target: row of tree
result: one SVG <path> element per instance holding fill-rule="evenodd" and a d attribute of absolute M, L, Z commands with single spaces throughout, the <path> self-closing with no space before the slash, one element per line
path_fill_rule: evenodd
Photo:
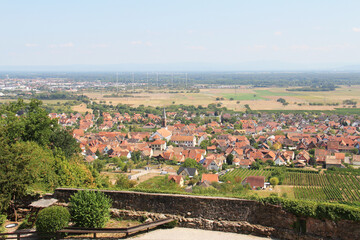
<path fill-rule="evenodd" d="M 97 180 L 100 179 L 94 170 L 83 162 L 83 158 L 79 154 L 80 150 L 79 145 L 69 132 L 58 125 L 57 120 L 53 120 L 48 117 L 48 114 L 42 106 L 41 101 L 35 99 L 26 104 L 23 100 L 3 105 L 0 108 L 0 211 L 5 211 L 13 208 L 16 217 L 16 206 L 29 191 L 51 191 L 55 188 L 61 186 L 86 187 L 90 186 L 94 187 L 98 184 Z"/>

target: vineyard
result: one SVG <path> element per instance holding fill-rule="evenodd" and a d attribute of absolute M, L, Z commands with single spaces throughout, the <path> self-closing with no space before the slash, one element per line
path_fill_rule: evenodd
<path fill-rule="evenodd" d="M 242 168 L 238 169 L 235 169 L 232 171 L 226 174 L 225 177 L 230 177 L 228 178 L 236 177 L 240 177 L 243 181 L 246 177 L 251 176 L 264 176 L 265 178 L 265 179 L 269 177 L 271 173 L 271 171 L 269 170 L 263 170 L 265 169 L 257 170 L 240 169 Z"/>
<path fill-rule="evenodd" d="M 289 171 L 285 173 L 283 185 L 295 186 L 293 187 L 295 199 L 304 199 L 318 201 L 328 201 L 349 202 L 360 201 L 360 179 L 354 175 L 346 175 L 330 173 L 320 174 L 314 171 L 304 172 L 291 172 Z M 223 177 L 240 177 L 242 180 L 249 176 L 264 176 L 268 181 L 268 177 L 271 175 L 271 170 L 263 170 L 234 169 Z"/>
<path fill-rule="evenodd" d="M 294 185 L 294 194 L 297 199 L 306 199 L 320 201 L 343 201 L 347 202 L 360 201 L 360 182 L 358 177 L 353 175 L 327 174 L 315 174 L 293 173 L 286 173 L 283 185 Z"/>

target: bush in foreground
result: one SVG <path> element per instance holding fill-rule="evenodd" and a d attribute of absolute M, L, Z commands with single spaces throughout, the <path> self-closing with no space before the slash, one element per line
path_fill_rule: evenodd
<path fill-rule="evenodd" d="M 164 223 L 166 224 L 161 225 L 161 228 L 165 229 L 169 229 L 174 228 L 177 226 L 177 220 L 174 220 L 168 223 Z"/>
<path fill-rule="evenodd" d="M 6 216 L 5 215 L 1 215 L 0 213 L 0 233 L 4 231 L 4 229 L 3 224 L 4 224 L 6 220 Z"/>
<path fill-rule="evenodd" d="M 35 225 L 36 223 L 36 228 L 38 232 L 45 233 L 54 233 L 58 230 L 62 229 L 67 226 L 68 226 L 70 218 L 70 214 L 67 208 L 59 206 L 53 206 L 44 209 L 40 211 L 37 219 Z"/>
<path fill-rule="evenodd" d="M 27 229 L 29 229 L 33 226 L 31 225 L 33 224 L 29 223 L 28 219 L 29 221 L 30 214 L 28 214 L 20 225 L 19 224 L 18 230 Z"/>
<path fill-rule="evenodd" d="M 79 191 L 70 198 L 70 205 L 69 205 L 71 217 L 72 220 L 77 227 L 94 228 L 103 228 L 110 217 L 110 211 L 111 201 L 105 194 L 101 192 L 91 191 Z"/>

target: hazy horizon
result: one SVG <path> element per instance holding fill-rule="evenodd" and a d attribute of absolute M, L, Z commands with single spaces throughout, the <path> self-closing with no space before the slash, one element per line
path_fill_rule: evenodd
<path fill-rule="evenodd" d="M 264 0 L 247 2 L 233 0 L 221 1 L 206 0 L 192 1 L 176 1 L 154 0 L 122 1 L 108 0 L 64 1 L 52 2 L 41 0 L 27 1 L 23 0 L 15 1 L 6 0 L 1 3 L 0 25 L 3 33 L 0 42 L 0 69 L 54 68 L 54 67 L 95 66 L 100 69 L 107 69 L 110 65 L 120 67 L 119 71 L 127 68 L 131 71 L 196 71 L 213 70 L 217 71 L 320 70 L 360 70 L 360 16 L 358 12 L 360 2 L 352 1 L 290 1 L 280 0 L 268 1 Z"/>
<path fill-rule="evenodd" d="M 7 65 L 9 66 L 0 65 L 0 72 L 14 71 L 29 72 L 33 71 L 44 72 L 48 71 L 51 72 L 61 71 L 68 72 L 142 72 L 201 72 L 360 72 L 360 65 L 322 64 L 306 66 L 305 64 L 301 65 L 279 63 L 275 62 L 273 63 L 269 62 L 265 64 L 250 63 L 236 64 L 231 64 L 227 65 L 223 64 L 188 63 L 156 64 L 82 64 L 60 65 L 26 65 L 21 66 Z"/>

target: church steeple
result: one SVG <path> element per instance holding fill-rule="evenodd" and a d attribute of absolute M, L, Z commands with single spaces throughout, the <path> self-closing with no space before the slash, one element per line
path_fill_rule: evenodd
<path fill-rule="evenodd" d="M 165 108 L 163 108 L 162 124 L 162 128 L 167 128 L 167 127 L 166 123 L 167 125 L 166 116 Z"/>

